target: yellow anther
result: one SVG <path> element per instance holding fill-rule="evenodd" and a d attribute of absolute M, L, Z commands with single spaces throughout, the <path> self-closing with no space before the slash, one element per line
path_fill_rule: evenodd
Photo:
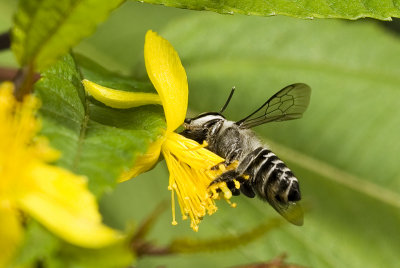
<path fill-rule="evenodd" d="M 219 182 L 219 187 L 224 194 L 224 198 L 226 199 L 230 199 L 232 197 L 232 193 L 227 186 L 225 182 L 221 182 L 220 184 Z"/>
<path fill-rule="evenodd" d="M 229 207 L 236 208 L 237 206 L 237 204 L 236 203 L 232 203 L 230 200 L 226 200 L 226 202 L 231 206 Z"/>
<path fill-rule="evenodd" d="M 220 171 L 225 172 L 226 170 L 225 165 L 224 164 L 220 164 L 218 167 Z"/>

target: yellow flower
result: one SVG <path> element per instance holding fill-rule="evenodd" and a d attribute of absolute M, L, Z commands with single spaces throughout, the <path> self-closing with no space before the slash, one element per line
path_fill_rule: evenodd
<path fill-rule="evenodd" d="M 72 173 L 65 169 L 47 164 L 59 158 L 59 152 L 51 149 L 44 138 L 35 136 L 41 126 L 35 117 L 35 112 L 39 105 L 38 100 L 32 96 L 28 96 L 21 102 L 16 101 L 13 95 L 13 83 L 5 82 L 0 85 L 0 253 L 0 267 L 4 267 L 13 255 L 23 236 L 23 228 L 21 224 L 23 219 L 23 213 L 30 215 L 59 237 L 73 244 L 84 247 L 95 248 L 102 247 L 116 241 L 120 238 L 120 234 L 101 223 L 101 217 L 98 211 L 95 197 L 88 191 L 86 178 Z"/>
<path fill-rule="evenodd" d="M 149 147 L 148 151 L 137 160 L 134 167 L 130 171 L 123 174 L 120 181 L 124 181 L 134 177 L 145 171 L 149 170 L 156 162 L 161 152 L 165 158 L 170 174 L 168 190 L 171 190 L 172 202 L 173 225 L 177 224 L 175 216 L 175 193 L 177 197 L 183 219 L 190 218 L 192 229 L 196 231 L 201 220 L 205 215 L 214 213 L 217 209 L 215 199 L 222 197 L 228 201 L 232 194 L 224 183 L 217 185 L 223 194 L 217 193 L 217 187 L 209 188 L 210 183 L 222 173 L 224 159 L 204 148 L 207 144 L 201 145 L 174 132 L 184 122 L 188 103 L 188 86 L 186 74 L 177 53 L 169 42 L 152 31 L 148 31 L 145 38 L 144 54 L 146 70 L 151 81 L 159 95 L 146 96 L 147 101 L 136 93 L 130 93 L 100 86 L 87 80 L 83 81 L 85 88 L 93 97 L 107 105 L 116 108 L 124 108 L 135 107 L 134 103 L 147 104 L 162 104 L 167 124 L 167 128 L 162 136 Z M 211 167 L 218 167 L 216 170 Z"/>

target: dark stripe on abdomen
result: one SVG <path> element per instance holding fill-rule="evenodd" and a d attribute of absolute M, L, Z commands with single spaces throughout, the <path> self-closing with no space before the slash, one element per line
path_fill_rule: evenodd
<path fill-rule="evenodd" d="M 254 172 L 257 168 L 265 159 L 264 155 L 266 155 L 271 152 L 271 151 L 265 148 L 259 147 L 247 156 L 245 161 L 239 165 L 238 170 L 239 173 L 250 175 L 252 177 L 254 177 Z M 244 162 L 247 161 L 247 163 Z"/>
<path fill-rule="evenodd" d="M 257 190 L 258 194 L 262 197 L 266 197 L 267 193 L 266 191 L 275 184 L 278 183 L 281 177 L 285 172 L 290 171 L 287 167 L 276 155 L 270 152 L 263 156 L 264 160 L 260 165 L 255 171 L 254 177 L 254 181 L 257 186 Z M 289 185 L 287 184 L 286 188 Z"/>

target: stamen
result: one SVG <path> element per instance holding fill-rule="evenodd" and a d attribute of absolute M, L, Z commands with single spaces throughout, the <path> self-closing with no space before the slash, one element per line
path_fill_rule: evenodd
<path fill-rule="evenodd" d="M 226 202 L 231 206 L 229 207 L 236 208 L 237 206 L 237 204 L 236 203 L 232 203 L 230 200 L 226 200 Z"/>
<path fill-rule="evenodd" d="M 173 217 L 172 225 L 176 225 L 178 224 L 176 220 L 175 209 L 175 204 L 174 191 L 171 191 L 171 196 L 172 212 L 172 219 Z"/>
<path fill-rule="evenodd" d="M 162 146 L 162 152 L 166 161 L 170 174 L 169 188 L 173 193 L 171 202 L 175 203 L 175 193 L 181 211 L 182 219 L 186 219 L 190 218 L 190 225 L 193 230 L 197 231 L 200 222 L 206 214 L 210 215 L 218 211 L 214 201 L 222 197 L 226 200 L 231 198 L 232 194 L 225 182 L 218 183 L 209 187 L 210 183 L 222 174 L 224 169 L 232 169 L 236 167 L 237 163 L 225 167 L 224 163 L 224 159 L 203 148 L 208 145 L 206 142 L 200 145 L 193 140 L 188 139 L 178 134 L 171 132 L 167 136 Z M 173 218 L 173 224 L 176 224 L 175 204 L 173 207 L 172 214 Z M 221 164 L 217 171 L 211 168 L 219 164 Z"/>
<path fill-rule="evenodd" d="M 228 200 L 232 197 L 232 193 L 227 186 L 225 182 L 221 182 L 219 185 L 219 187 L 224 194 L 224 198 L 227 200 Z"/>

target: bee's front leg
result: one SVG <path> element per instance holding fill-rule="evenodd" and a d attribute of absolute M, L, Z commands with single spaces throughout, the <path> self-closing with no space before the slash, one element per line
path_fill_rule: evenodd
<path fill-rule="evenodd" d="M 237 174 L 236 170 L 231 170 L 227 171 L 222 174 L 217 178 L 212 181 L 209 186 L 211 186 L 218 183 L 223 182 L 227 183 L 226 182 L 232 181 L 238 176 L 238 172 Z"/>
<path fill-rule="evenodd" d="M 234 170 L 229 170 L 220 175 L 220 176 L 210 183 L 209 188 L 212 192 L 220 192 L 220 191 L 224 192 L 225 196 L 226 196 L 225 190 L 229 189 L 228 190 L 235 196 L 240 194 L 240 183 L 235 179 L 238 177 L 238 173 Z"/>
<path fill-rule="evenodd" d="M 236 149 L 238 150 L 231 151 L 226 158 L 224 162 L 219 163 L 211 168 L 213 170 L 217 170 L 232 169 L 232 167 L 228 167 L 238 159 L 242 153 L 242 150 L 240 149 Z M 223 165 L 222 167 L 220 166 Z M 236 167 L 235 165 L 234 167 Z"/>
<path fill-rule="evenodd" d="M 230 151 L 227 156 L 225 160 L 225 166 L 229 166 L 233 161 L 240 159 L 240 157 L 242 153 L 242 149 L 235 149 L 231 151 Z"/>

